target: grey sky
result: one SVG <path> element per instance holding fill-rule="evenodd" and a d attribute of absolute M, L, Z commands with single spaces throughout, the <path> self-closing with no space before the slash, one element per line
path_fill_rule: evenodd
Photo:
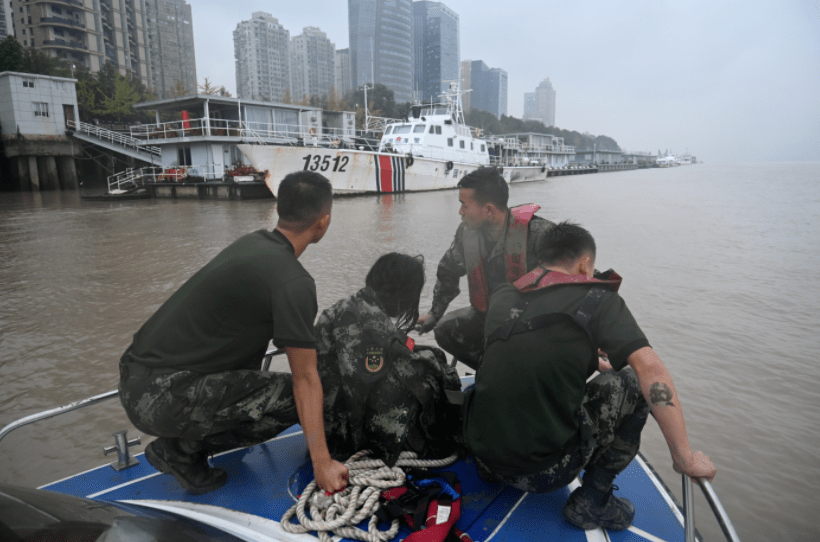
<path fill-rule="evenodd" d="M 528 0 L 449 0 L 444 3 L 460 15 L 461 59 L 484 60 L 489 66 L 504 68 L 509 74 L 508 115 L 522 117 L 524 92 L 531 92 L 541 80 L 549 76 L 557 93 L 556 126 L 615 138 L 623 149 L 653 151 L 669 149 L 681 154 L 687 149 L 704 161 L 781 161 L 820 160 L 820 0 L 738 1 L 705 0 L 673 1 L 668 0 L 544 2 Z M 199 83 L 205 78 L 236 91 L 232 33 L 239 21 L 249 19 L 253 11 L 268 11 L 295 36 L 306 26 L 318 26 L 339 48 L 348 47 L 347 0 L 250 1 L 246 0 L 188 0 L 192 4 Z"/>

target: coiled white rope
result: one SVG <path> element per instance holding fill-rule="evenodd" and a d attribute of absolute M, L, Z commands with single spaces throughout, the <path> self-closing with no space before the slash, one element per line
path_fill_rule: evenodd
<path fill-rule="evenodd" d="M 382 542 L 395 538 L 399 528 L 399 519 L 394 519 L 389 529 L 383 532 L 377 529 L 378 520 L 375 514 L 379 507 L 379 496 L 383 490 L 403 485 L 407 477 L 401 467 L 427 468 L 444 467 L 456 461 L 456 455 L 437 460 L 419 460 L 414 452 L 402 452 L 394 467 L 389 467 L 380 459 L 364 459 L 372 452 L 365 450 L 352 455 L 345 463 L 349 471 L 349 483 L 345 489 L 327 497 L 313 480 L 308 484 L 298 500 L 281 518 L 281 527 L 288 532 L 298 534 L 317 531 L 320 542 L 330 542 L 333 534 L 346 538 L 361 540 L 368 542 Z M 369 516 L 368 531 L 354 527 Z M 291 523 L 291 518 L 296 515 L 299 523 Z M 304 511 L 309 502 L 310 515 Z"/>

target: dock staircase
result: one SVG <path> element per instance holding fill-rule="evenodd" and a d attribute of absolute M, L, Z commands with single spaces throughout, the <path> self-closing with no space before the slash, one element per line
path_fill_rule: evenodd
<path fill-rule="evenodd" d="M 119 132 L 105 129 L 86 123 L 67 119 L 67 133 L 71 136 L 114 152 L 120 153 L 157 166 L 161 164 L 161 147 L 145 145 L 144 141 Z"/>

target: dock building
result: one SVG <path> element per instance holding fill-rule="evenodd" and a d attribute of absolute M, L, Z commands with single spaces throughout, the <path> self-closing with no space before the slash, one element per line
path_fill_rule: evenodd
<path fill-rule="evenodd" d="M 290 84 L 290 33 L 271 14 L 259 11 L 253 13 L 251 19 L 239 23 L 233 33 L 236 71 L 236 82 L 237 96 L 241 99 L 282 101 L 288 93 L 292 95 Z"/>
<path fill-rule="evenodd" d="M 499 118 L 507 114 L 508 92 L 508 76 L 506 71 L 499 68 L 490 68 L 482 60 L 466 60 L 461 63 L 462 90 L 473 90 L 466 95 L 470 98 L 462 103 L 465 112 L 475 109 L 489 112 Z"/>
<path fill-rule="evenodd" d="M 574 160 L 576 155 L 575 146 L 564 145 L 564 138 L 548 134 L 527 132 L 525 133 L 512 133 L 493 136 L 488 139 L 494 163 L 522 166 L 540 165 L 552 169 L 568 167 Z"/>
<path fill-rule="evenodd" d="M 412 0 L 348 0 L 349 34 L 351 73 L 351 84 L 353 88 L 372 83 L 382 84 L 393 91 L 396 103 L 411 102 L 414 77 Z"/>
<path fill-rule="evenodd" d="M 460 56 L 459 20 L 458 14 L 441 2 L 425 1 L 415 1 L 413 5 L 414 88 L 415 97 L 423 103 L 437 102 L 440 94 L 448 89 L 448 81 L 457 80 L 459 76 Z"/>
<path fill-rule="evenodd" d="M 307 96 L 320 96 L 329 94 L 331 88 L 334 84 L 336 73 L 336 47 L 318 27 L 305 27 L 302 34 L 292 37 L 290 45 L 291 67 L 291 84 L 293 101 L 298 101 Z"/>
<path fill-rule="evenodd" d="M 78 185 L 77 172 L 74 157 L 80 153 L 80 145 L 66 134 L 67 123 L 77 118 L 78 113 L 75 87 L 76 79 L 4 71 L 0 76 L 0 126 L 2 130 L 2 147 L 10 163 L 12 183 L 22 191 L 76 189 Z"/>

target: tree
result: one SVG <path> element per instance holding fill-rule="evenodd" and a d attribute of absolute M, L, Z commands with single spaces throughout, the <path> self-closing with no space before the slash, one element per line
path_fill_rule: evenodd
<path fill-rule="evenodd" d="M 225 86 L 224 85 L 220 87 L 218 91 L 218 95 L 224 97 L 232 97 L 231 93 L 227 90 Z"/>
<path fill-rule="evenodd" d="M 291 94 L 290 89 L 291 88 L 287 87 L 286 86 L 285 92 L 281 99 L 281 103 L 288 104 L 294 103 L 293 102 Z"/>
<path fill-rule="evenodd" d="M 197 86 L 201 93 L 201 94 L 210 95 L 215 95 L 219 94 L 220 90 L 224 90 L 224 85 L 221 89 L 212 84 L 208 78 L 209 77 L 205 77 L 203 83 Z"/>
<path fill-rule="evenodd" d="M 114 117 L 119 122 L 123 122 L 124 118 L 134 116 L 135 111 L 132 106 L 140 100 L 141 96 L 133 84 L 131 78 L 127 78 L 117 74 L 114 83 L 114 92 L 109 96 L 104 97 L 100 106 L 99 110 L 102 115 L 108 117 Z"/>
<path fill-rule="evenodd" d="M 381 116 L 391 118 L 394 116 L 395 102 L 393 91 L 381 84 L 376 84 L 372 89 L 368 87 L 367 96 L 369 102 L 368 107 L 371 116 Z M 363 89 L 349 91 L 345 95 L 342 106 L 352 111 L 356 105 L 363 106 L 365 103 Z"/>
<path fill-rule="evenodd" d="M 23 67 L 24 51 L 22 45 L 12 36 L 10 35 L 0 42 L 0 72 L 8 71 L 21 72 Z"/>
<path fill-rule="evenodd" d="M 169 97 L 173 98 L 182 97 L 189 95 L 190 91 L 181 80 L 177 80 L 175 84 L 169 92 Z"/>
<path fill-rule="evenodd" d="M 335 85 L 331 85 L 328 95 L 326 100 L 325 109 L 331 111 L 337 111 L 341 110 L 341 106 L 337 90 L 336 91 Z"/>

